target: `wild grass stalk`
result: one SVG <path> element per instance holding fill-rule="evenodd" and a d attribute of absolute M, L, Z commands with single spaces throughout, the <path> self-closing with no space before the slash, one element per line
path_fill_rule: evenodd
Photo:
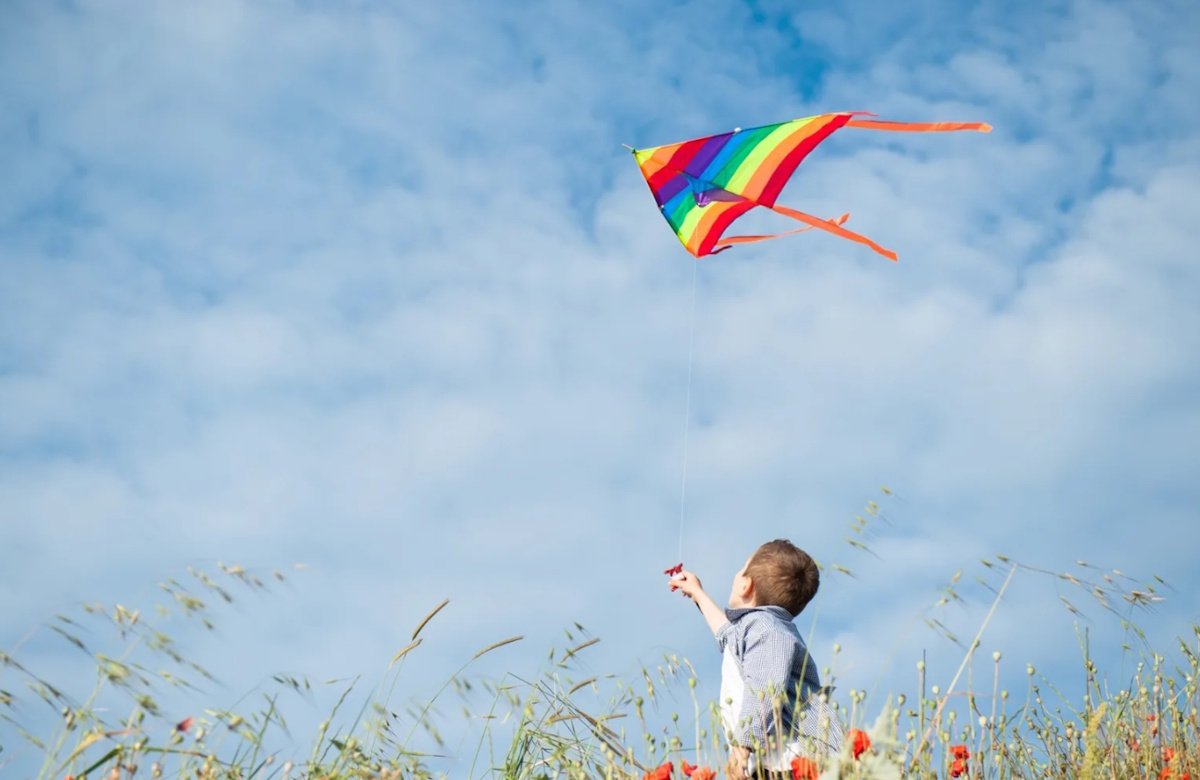
<path fill-rule="evenodd" d="M 216 576 L 192 569 L 188 585 L 172 579 L 160 585 L 172 603 L 149 617 L 135 609 L 87 605 L 79 617 L 55 616 L 49 632 L 87 656 L 95 671 L 91 687 L 76 699 L 69 686 L 52 683 L 12 652 L 0 653 L 0 770 L 11 763 L 14 740 L 38 759 L 28 773 L 39 780 L 157 778 L 280 780 L 331 778 L 501 778 L 511 780 L 643 778 L 665 763 L 723 765 L 723 731 L 716 703 L 701 698 L 698 671 L 688 660 L 671 654 L 625 678 L 579 670 L 582 657 L 601 640 L 569 631 L 566 650 L 552 650 L 537 675 L 505 673 L 496 680 L 466 676 L 480 658 L 517 645 L 524 637 L 512 636 L 483 645 L 428 697 L 408 707 L 406 724 L 392 701 L 406 690 L 400 673 L 423 654 L 423 642 L 449 601 L 444 599 L 418 622 L 407 643 L 392 656 L 374 690 L 360 694 L 358 677 L 348 683 L 317 727 L 306 757 L 291 756 L 289 731 L 278 692 L 263 693 L 260 705 L 197 709 L 196 716 L 172 724 L 159 701 L 167 691 L 198 698 L 214 676 L 187 656 L 165 630 L 170 618 L 192 621 L 206 630 L 214 626 L 213 604 L 231 604 L 242 590 L 264 591 L 268 580 L 243 567 L 219 565 Z M 1160 602 L 1161 578 L 1142 585 L 1124 573 L 1079 562 L 1072 572 L 1055 572 L 998 556 L 982 562 L 983 585 L 994 597 L 968 644 L 963 645 L 937 610 L 964 601 L 956 572 L 925 619 L 936 634 L 961 647 L 964 654 L 944 688 L 928 682 L 938 671 L 924 655 L 918 663 L 914 697 L 850 690 L 848 706 L 835 709 L 845 729 L 862 727 L 882 700 L 869 731 L 871 747 L 856 758 L 845 752 L 825 763 L 823 778 L 940 780 L 949 777 L 995 780 L 1046 778 L 1200 778 L 1200 625 L 1178 642 L 1175 662 L 1152 646 L 1134 616 Z M 1055 594 L 1072 619 L 1083 614 L 1074 593 L 1086 596 L 1119 621 L 1128 640 L 1120 669 L 1109 674 L 1094 657 L 1091 630 L 1079 633 L 1080 677 L 1051 679 L 1027 664 L 1025 702 L 1012 706 L 998 649 L 977 691 L 974 665 L 982 639 L 1017 575 L 1050 579 L 1069 590 Z M 438 704 L 452 690 L 462 698 L 464 715 L 449 727 L 475 743 L 462 755 L 443 755 Z M 879 505 L 873 502 L 851 523 L 853 548 L 871 555 L 872 527 L 890 521 Z M 56 723 L 35 733 L 20 723 L 26 702 L 51 708 Z M 309 680 L 277 673 L 272 682 L 303 697 L 313 691 Z M 831 563 L 829 569 L 852 577 L 849 567 Z M 430 740 L 437 746 L 437 755 L 422 748 Z"/>

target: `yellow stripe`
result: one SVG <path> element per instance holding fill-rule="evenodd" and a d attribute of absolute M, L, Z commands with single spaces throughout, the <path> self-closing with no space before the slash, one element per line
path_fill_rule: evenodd
<path fill-rule="evenodd" d="M 800 130 L 813 122 L 822 118 L 822 116 L 816 116 L 796 120 L 782 124 L 774 131 L 759 143 L 753 151 L 744 159 L 734 175 L 724 189 L 740 194 L 749 183 L 754 174 L 769 154 L 792 134 Z"/>
<path fill-rule="evenodd" d="M 703 216 L 706 209 L 693 206 L 680 226 L 678 233 L 681 240 L 689 249 L 693 249 L 691 242 L 695 235 L 698 224 Z M 710 204 L 709 208 L 718 204 Z"/>

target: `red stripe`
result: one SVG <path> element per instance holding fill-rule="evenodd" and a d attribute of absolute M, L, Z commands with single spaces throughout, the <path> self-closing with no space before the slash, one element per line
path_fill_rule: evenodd
<path fill-rule="evenodd" d="M 680 143 L 666 162 L 659 162 L 658 154 L 654 154 L 650 162 L 663 166 L 645 178 L 655 195 L 665 183 L 685 169 L 692 159 L 712 136 Z"/>
<path fill-rule="evenodd" d="M 682 142 L 664 165 L 664 168 L 675 169 L 671 171 L 672 175 L 677 174 L 685 169 L 692 159 L 708 141 L 712 136 Z"/>
<path fill-rule="evenodd" d="M 666 167 L 663 167 L 651 175 L 646 177 L 648 183 L 653 193 L 657 196 L 661 188 L 671 179 L 679 175 L 679 172 Z"/>
<path fill-rule="evenodd" d="M 829 116 L 826 124 L 811 134 L 787 155 L 771 176 L 763 190 L 758 203 L 767 206 L 772 206 L 790 177 L 798 166 L 812 150 L 836 130 L 844 126 L 852 117 L 848 114 L 835 114 Z"/>
<path fill-rule="evenodd" d="M 710 254 L 723 233 L 733 221 L 754 207 L 754 203 L 748 201 L 730 204 L 730 208 L 719 215 L 699 244 L 695 255 L 699 257 Z"/>

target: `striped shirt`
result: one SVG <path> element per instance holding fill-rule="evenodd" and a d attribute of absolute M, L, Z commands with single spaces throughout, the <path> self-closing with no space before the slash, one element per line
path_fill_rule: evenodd
<path fill-rule="evenodd" d="M 787 771 L 793 757 L 837 753 L 841 748 L 843 734 L 835 712 L 821 697 L 822 689 L 816 663 L 811 657 L 789 613 L 780 606 L 769 606 L 725 610 L 728 621 L 716 633 L 717 646 L 723 655 L 720 708 L 724 725 L 731 743 L 756 749 L 756 756 L 769 771 Z"/>

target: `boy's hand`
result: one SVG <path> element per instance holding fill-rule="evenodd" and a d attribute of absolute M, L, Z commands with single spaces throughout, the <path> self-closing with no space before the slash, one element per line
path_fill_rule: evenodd
<path fill-rule="evenodd" d="M 668 580 L 671 591 L 679 590 L 684 595 L 691 599 L 696 600 L 698 594 L 704 593 L 699 578 L 693 573 L 684 569 Z"/>
<path fill-rule="evenodd" d="M 685 596 L 693 600 L 701 612 L 714 636 L 728 622 L 723 609 L 719 607 L 703 589 L 699 579 L 693 572 L 682 570 L 667 581 L 671 592 L 678 590 Z"/>
<path fill-rule="evenodd" d="M 729 780 L 748 780 L 747 770 L 750 752 L 748 748 L 741 746 L 735 745 L 730 748 L 726 771 Z"/>

